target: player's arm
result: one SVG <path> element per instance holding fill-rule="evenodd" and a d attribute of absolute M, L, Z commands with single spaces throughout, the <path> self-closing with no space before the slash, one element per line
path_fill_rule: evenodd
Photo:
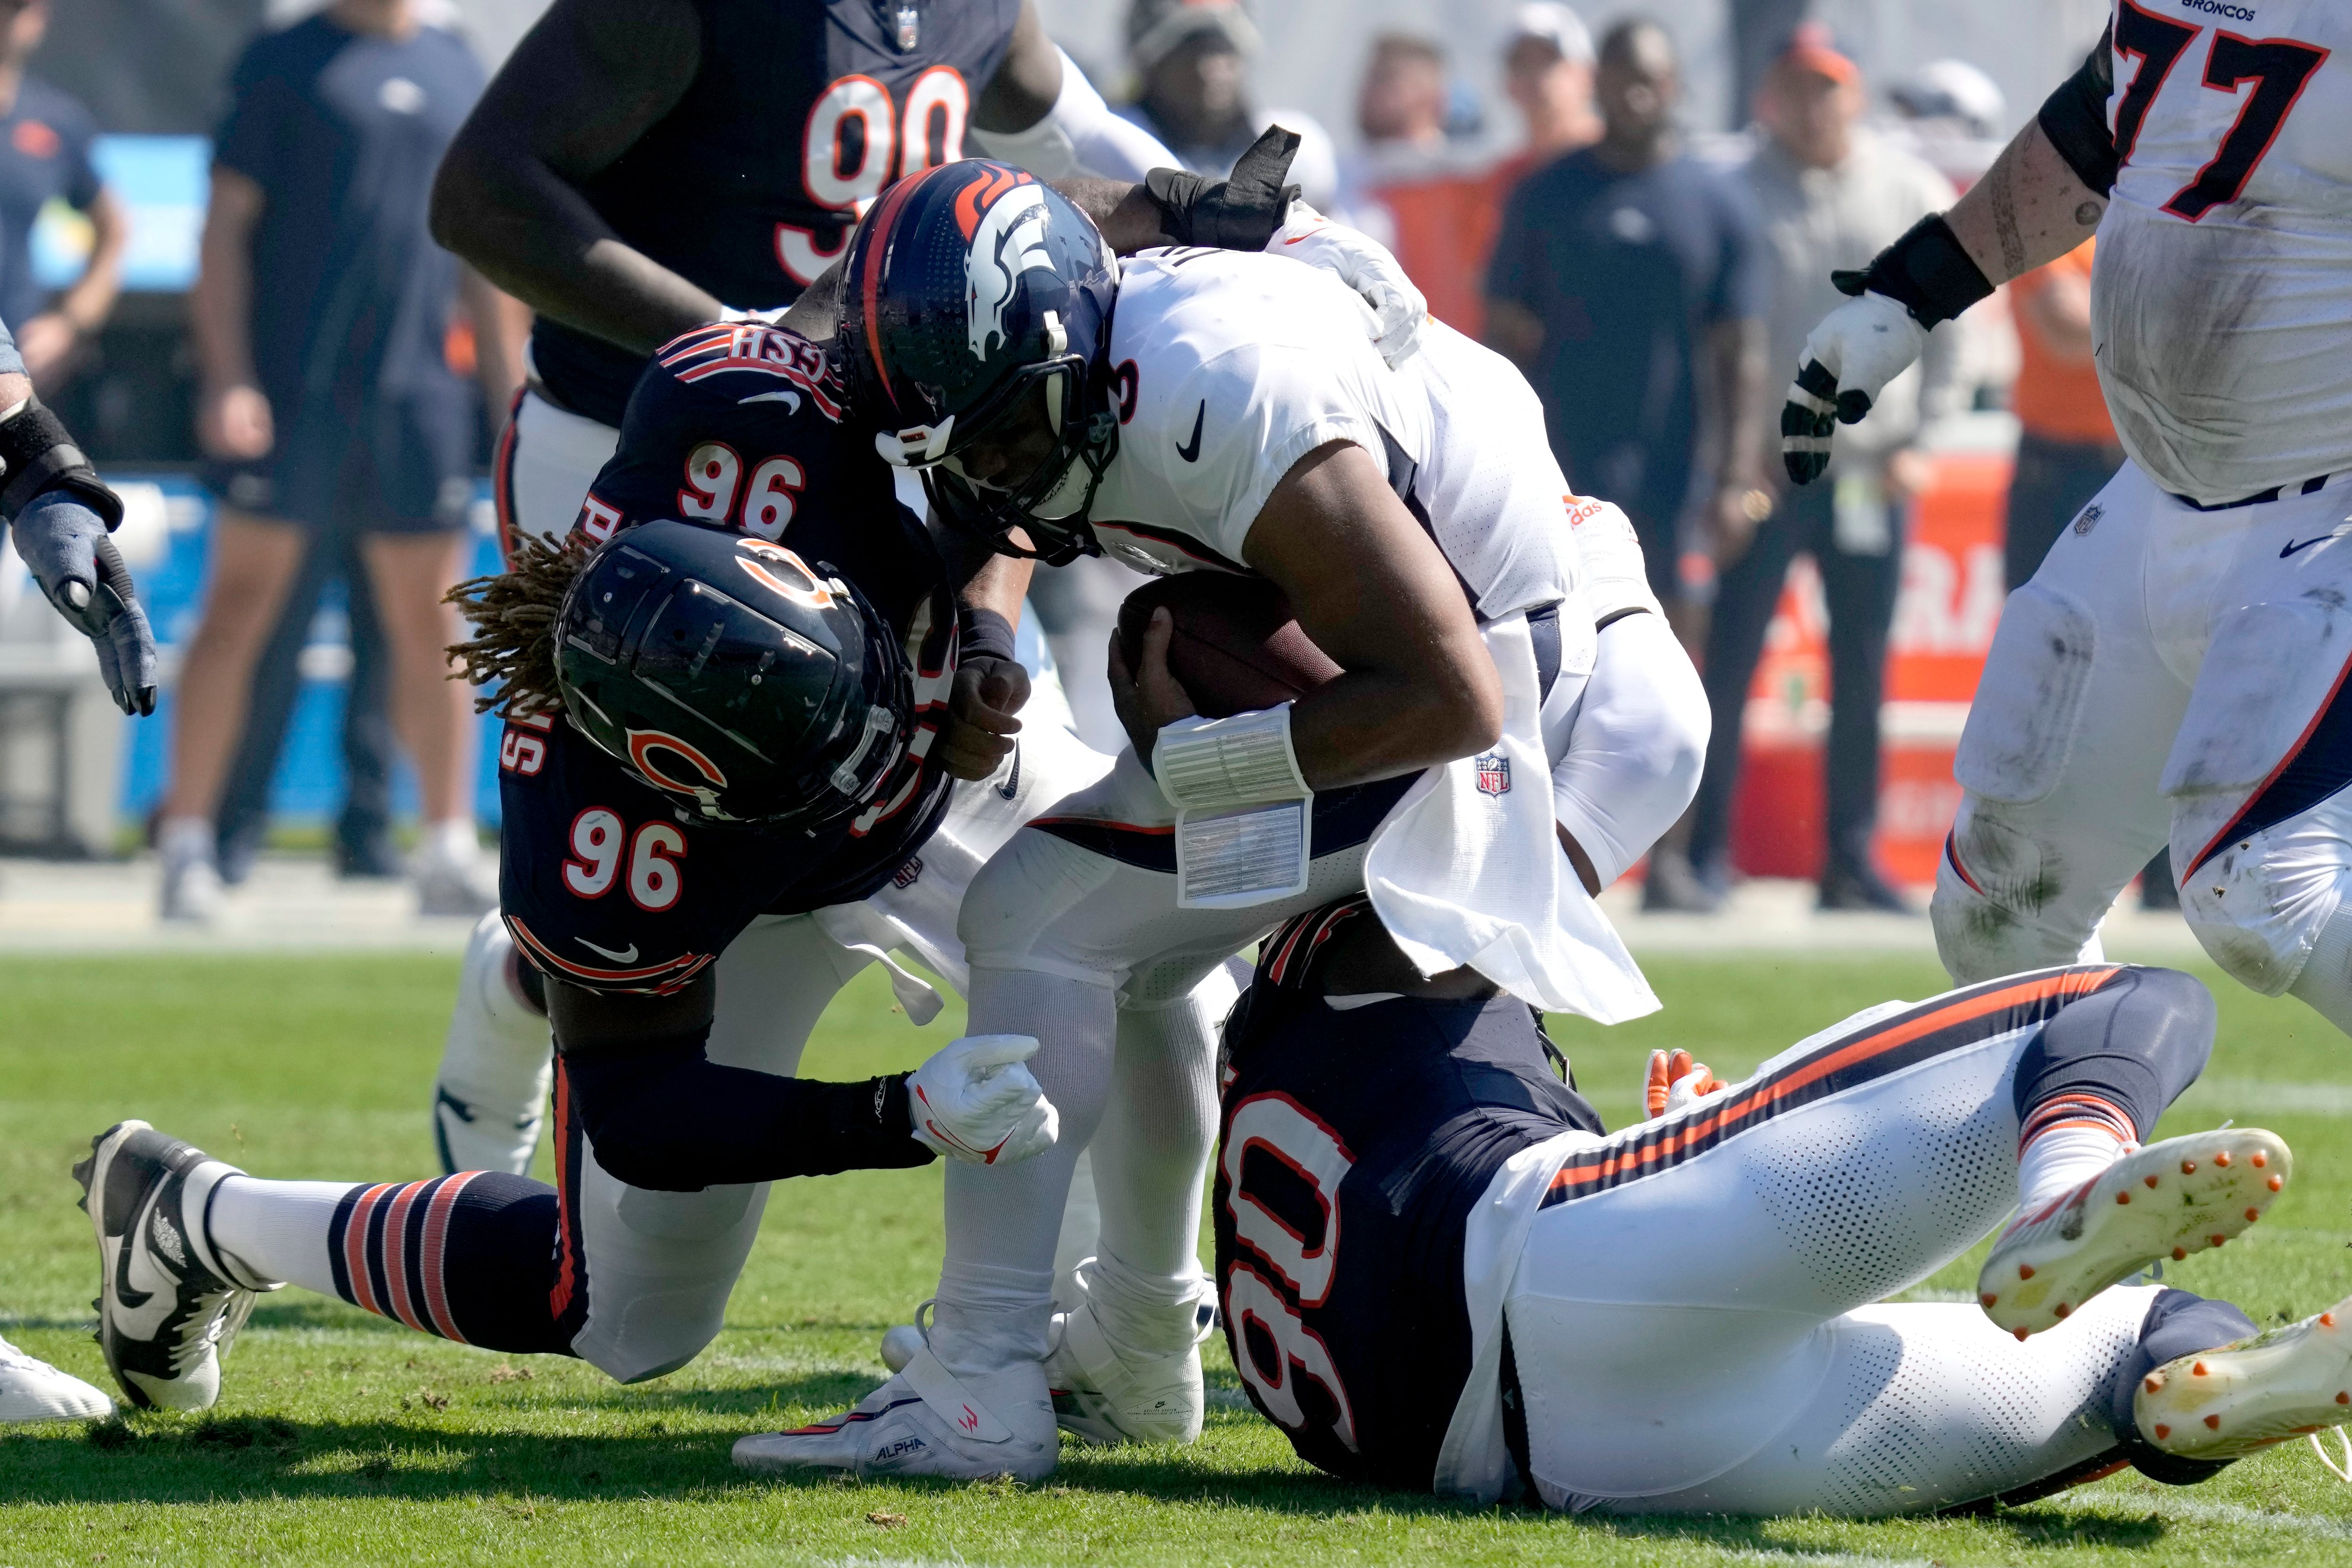
<path fill-rule="evenodd" d="M 1858 423 L 1888 382 L 1920 356 L 1931 328 L 1963 312 L 2000 285 L 2069 252 L 2096 231 L 2116 176 L 2118 156 L 2105 109 L 2113 86 L 2110 37 L 2105 34 L 2075 74 L 2051 94 L 2034 119 L 2018 132 L 1986 174 L 1947 212 L 1925 217 L 1862 271 L 1832 274 L 1841 290 L 1857 297 L 1826 317 L 1809 338 L 1782 415 L 1783 458 L 1792 481 L 1806 484 L 1826 468 L 1834 423 Z"/>
<path fill-rule="evenodd" d="M 1179 162 L 1148 130 L 1114 113 L 1099 93 L 1047 36 L 1034 0 L 1024 0 L 1005 57 L 972 107 L 971 137 L 987 156 L 1024 168 L 1045 180 L 1057 180 L 1084 173 L 1139 182 L 1151 170 Z"/>
<path fill-rule="evenodd" d="M 1388 486 L 1380 464 L 1351 440 L 1319 446 L 1293 466 L 1271 492 L 1244 542 L 1244 561 L 1285 590 L 1303 630 L 1345 673 L 1289 706 L 1287 742 L 1297 773 L 1308 788 L 1318 793 L 1447 763 L 1491 746 L 1501 733 L 1505 709 L 1500 679 L 1454 569 Z M 1165 667 L 1173 622 L 1163 608 L 1146 628 L 1139 668 L 1130 671 L 1114 637 L 1110 677 L 1139 756 L 1150 765 L 1160 730 L 1193 714 L 1190 702 Z"/>
<path fill-rule="evenodd" d="M 128 242 L 128 224 L 121 205 L 102 184 L 91 197 L 84 214 L 91 226 L 92 249 L 80 277 L 59 294 L 53 307 L 26 322 L 16 334 L 29 374 L 41 381 L 65 362 L 77 342 L 93 335 L 104 325 L 119 297 L 122 258 Z"/>
<path fill-rule="evenodd" d="M 572 1093 L 596 1161 L 611 1174 L 643 1190 L 685 1191 L 865 1168 L 898 1168 L 924 1164 L 939 1152 L 977 1163 L 1011 1163 L 1050 1146 L 1057 1134 L 1057 1113 L 1022 1061 L 1037 1048 L 1034 1038 L 981 1036 L 956 1040 L 912 1072 L 845 1084 L 787 1077 L 712 1063 L 705 1048 L 715 1015 L 717 980 L 708 973 L 669 996 L 605 992 L 551 980 L 546 985 L 549 1015 Z"/>
<path fill-rule="evenodd" d="M 939 738 L 939 753 L 948 773 L 961 780 L 978 781 L 990 777 L 1015 746 L 1022 726 L 1017 715 L 1029 699 L 1031 685 L 1026 670 L 1014 657 L 1014 638 L 1034 563 L 973 548 L 960 550 L 962 560 L 950 556 L 958 579 L 960 651 L 956 678 L 950 698 L 949 719 Z"/>
<path fill-rule="evenodd" d="M 693 0 L 556 0 L 492 80 L 445 156 L 431 197 L 431 228 L 436 239 L 530 308 L 637 353 L 648 353 L 681 331 L 721 317 L 722 301 L 624 242 L 582 195 L 580 185 L 612 164 L 681 100 L 699 67 L 700 25 Z"/>
<path fill-rule="evenodd" d="M 474 336 L 477 379 L 493 419 L 501 419 L 523 377 L 523 346 L 530 331 L 530 309 L 492 284 L 472 268 L 460 265 L 459 299 Z"/>

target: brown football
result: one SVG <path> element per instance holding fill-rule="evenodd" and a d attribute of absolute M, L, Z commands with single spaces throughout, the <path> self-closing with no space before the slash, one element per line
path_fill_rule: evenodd
<path fill-rule="evenodd" d="M 1281 590 L 1266 580 L 1210 571 L 1158 578 L 1133 592 L 1123 603 L 1118 620 L 1122 649 L 1132 669 L 1139 660 L 1144 631 L 1155 608 L 1167 607 L 1175 620 L 1168 666 L 1202 716 L 1215 718 L 1269 707 L 1307 695 L 1343 672 L 1299 627 Z"/>

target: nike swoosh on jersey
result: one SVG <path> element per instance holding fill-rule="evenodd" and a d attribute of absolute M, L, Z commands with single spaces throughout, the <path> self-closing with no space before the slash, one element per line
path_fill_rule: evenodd
<path fill-rule="evenodd" d="M 1020 788 L 1022 761 L 1020 750 L 1017 742 L 1013 755 L 1011 771 L 1004 783 L 997 788 L 1000 797 L 1007 801 L 1014 800 Z"/>
<path fill-rule="evenodd" d="M 1205 400 L 1202 400 L 1196 410 L 1195 424 L 1188 445 L 1179 445 L 1177 448 L 1178 455 L 1188 463 L 1197 461 L 1199 456 L 1205 412 Z"/>
<path fill-rule="evenodd" d="M 2291 541 L 2279 552 L 2279 558 L 2285 559 L 2303 550 L 2317 544 L 2326 542 L 2339 536 L 2336 531 L 2331 533 L 2299 542 Z"/>
<path fill-rule="evenodd" d="M 638 950 L 635 944 L 632 943 L 623 950 L 616 951 L 605 948 L 585 939 L 574 937 L 582 946 L 617 963 L 633 963 L 638 959 Z"/>
<path fill-rule="evenodd" d="M 798 412 L 802 400 L 799 394 L 787 388 L 755 395 L 739 399 L 739 405 L 765 402 L 777 402 L 786 404 L 790 412 Z"/>

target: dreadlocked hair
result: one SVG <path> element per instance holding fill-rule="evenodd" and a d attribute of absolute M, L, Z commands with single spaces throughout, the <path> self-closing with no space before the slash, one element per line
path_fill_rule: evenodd
<path fill-rule="evenodd" d="M 517 720 L 561 712 L 555 666 L 555 633 L 563 596 L 594 548 L 584 536 L 574 533 L 555 543 L 535 533 L 522 538 L 511 552 L 507 571 L 460 583 L 444 596 L 476 629 L 472 639 L 446 650 L 462 666 L 462 677 L 471 687 L 496 687 L 475 697 L 474 710 Z"/>

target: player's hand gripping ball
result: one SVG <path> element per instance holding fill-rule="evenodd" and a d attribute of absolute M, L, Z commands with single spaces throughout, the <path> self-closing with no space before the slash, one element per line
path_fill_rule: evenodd
<path fill-rule="evenodd" d="M 1701 1100 L 1728 1091 L 1730 1086 L 1715 1078 L 1705 1064 L 1696 1062 L 1689 1051 L 1678 1048 L 1673 1051 L 1653 1050 L 1648 1064 L 1644 1097 L 1648 1116 L 1653 1119 L 1681 1111 Z"/>
<path fill-rule="evenodd" d="M 1921 355 L 1929 335 L 1906 307 L 1885 294 L 1867 290 L 1832 311 L 1815 328 L 1802 349 L 1797 377 L 1790 387 L 1780 421 L 1784 466 L 1792 481 L 1801 486 L 1816 478 L 1828 467 L 1835 423 L 1858 424 L 1892 380 Z M 1860 273 L 1838 273 L 1841 289 Z"/>
<path fill-rule="evenodd" d="M 1265 579 L 1204 572 L 1159 578 L 1134 591 L 1122 605 L 1109 655 L 1109 677 L 1115 705 L 1140 759 L 1148 763 L 1156 735 L 1166 724 L 1196 715 L 1213 719 L 1269 708 L 1307 695 L 1343 673 L 1339 666 L 1304 634 L 1280 589 Z"/>
<path fill-rule="evenodd" d="M 908 1089 L 914 1137 L 939 1153 L 973 1164 L 1010 1164 L 1050 1149 L 1058 1136 L 1058 1112 L 1024 1063 L 1040 1047 L 1036 1037 L 1019 1035 L 980 1035 L 960 1037 L 935 1054 L 908 1076 Z"/>

